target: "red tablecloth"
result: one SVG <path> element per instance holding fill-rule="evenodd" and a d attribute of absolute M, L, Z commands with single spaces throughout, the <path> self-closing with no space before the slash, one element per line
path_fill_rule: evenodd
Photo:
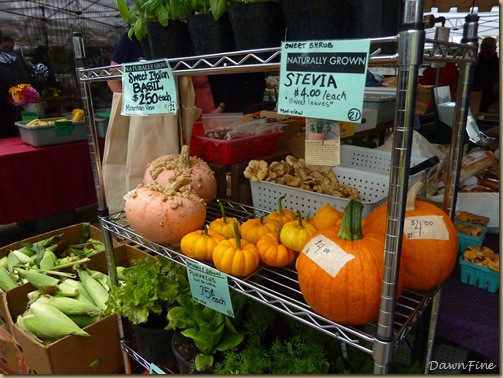
<path fill-rule="evenodd" d="M 23 142 L 20 137 L 0 139 L 0 224 L 6 224 L 55 215 L 97 202 L 88 142 L 84 141 L 45 147 L 33 147 Z"/>

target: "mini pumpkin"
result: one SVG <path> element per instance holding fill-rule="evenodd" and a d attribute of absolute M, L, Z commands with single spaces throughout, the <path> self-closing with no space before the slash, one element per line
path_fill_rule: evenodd
<path fill-rule="evenodd" d="M 342 217 L 342 213 L 330 204 L 325 204 L 317 210 L 313 218 L 313 224 L 316 228 L 318 230 L 328 227 L 336 225 Z"/>
<path fill-rule="evenodd" d="M 232 238 L 235 236 L 234 229 L 234 221 L 235 219 L 238 223 L 237 227 L 239 232 L 241 231 L 241 225 L 239 221 L 235 218 L 231 217 L 227 217 L 225 213 L 225 209 L 222 202 L 217 199 L 217 203 L 218 203 L 221 211 L 222 217 L 215 219 L 209 223 L 209 227 L 210 229 L 218 232 L 227 238 Z"/>
<path fill-rule="evenodd" d="M 251 275 L 259 266 L 260 259 L 259 254 L 255 245 L 245 240 L 240 238 L 238 227 L 238 222 L 235 218 L 233 221 L 234 231 L 234 237 L 219 242 L 215 247 L 213 253 L 213 263 L 218 270 L 236 277 L 243 277 Z"/>
<path fill-rule="evenodd" d="M 363 206 L 360 201 L 350 200 L 343 213 L 342 227 L 335 226 L 322 229 L 311 236 L 304 246 L 296 261 L 296 265 L 300 290 L 307 304 L 317 313 L 331 320 L 342 324 L 355 325 L 363 324 L 377 319 L 379 311 L 384 271 L 384 242 L 382 236 L 376 233 L 370 233 L 362 234 L 361 225 L 361 217 Z M 397 290 L 397 298 L 401 293 L 403 286 L 399 278 Z"/>
<path fill-rule="evenodd" d="M 216 245 L 221 241 L 226 239 L 223 235 L 215 231 L 209 229 L 209 225 L 205 225 L 204 230 L 196 230 L 187 234 L 181 239 L 180 246 L 181 251 L 188 257 L 204 261 L 212 261 L 213 251 Z"/>
<path fill-rule="evenodd" d="M 404 287 L 417 290 L 426 290 L 440 284 L 446 280 L 452 272 L 456 264 L 458 244 L 455 225 L 450 218 L 443 210 L 428 202 L 416 200 L 417 194 L 422 185 L 419 180 L 410 189 L 407 195 L 404 225 L 404 233 L 402 239 L 401 264 L 403 268 Z M 384 205 L 373 210 L 367 218 L 365 228 L 378 232 L 384 235 L 386 234 L 388 206 Z M 429 227 L 431 232 L 427 234 L 425 227 Z M 423 227 L 420 235 L 419 228 Z M 430 222 L 434 226 L 427 226 Z"/>
<path fill-rule="evenodd" d="M 245 222 L 241 224 L 240 235 L 241 233 L 241 238 L 246 240 L 251 243 L 256 244 L 261 237 L 271 232 L 275 231 L 278 226 L 277 221 L 265 219 L 265 221 L 263 216 L 260 217 L 246 220 Z"/>
<path fill-rule="evenodd" d="M 287 209 L 283 209 L 282 201 L 286 196 L 283 196 L 285 195 L 279 197 L 278 202 L 278 209 L 270 213 L 267 217 L 268 220 L 272 220 L 276 221 L 279 225 L 281 227 L 286 223 L 293 220 L 296 220 L 297 217 L 295 213 L 291 210 Z"/>
<path fill-rule="evenodd" d="M 297 210 L 297 219 L 292 221 L 287 222 L 281 229 L 280 236 L 281 243 L 287 247 L 297 252 L 300 252 L 305 242 L 312 234 L 316 232 L 316 228 L 305 220 L 303 220 L 301 214 L 299 210 Z"/>
<path fill-rule="evenodd" d="M 298 253 L 282 244 L 280 238 L 280 230 L 277 226 L 275 231 L 267 233 L 258 240 L 256 246 L 260 256 L 260 260 L 267 265 L 278 267 L 285 266 L 295 261 Z"/>

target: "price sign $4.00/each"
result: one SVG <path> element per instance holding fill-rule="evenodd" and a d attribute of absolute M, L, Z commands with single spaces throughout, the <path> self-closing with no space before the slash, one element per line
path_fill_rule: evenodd
<path fill-rule="evenodd" d="M 167 60 L 163 60 L 123 64 L 123 71 L 122 81 L 123 89 L 123 101 L 122 114 L 126 115 L 155 114 L 163 114 L 168 113 L 175 114 L 178 106 L 177 99 L 176 87 L 172 71 Z"/>

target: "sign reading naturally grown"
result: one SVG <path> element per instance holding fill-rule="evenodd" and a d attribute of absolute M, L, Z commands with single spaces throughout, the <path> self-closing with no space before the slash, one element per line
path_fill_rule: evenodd
<path fill-rule="evenodd" d="M 123 64 L 122 84 L 123 88 L 123 101 L 122 114 L 126 115 L 176 113 L 177 107 L 177 99 L 176 88 L 173 74 L 168 62 L 166 59 L 163 60 Z"/>
<path fill-rule="evenodd" d="M 327 40 L 321 41 L 287 42 L 282 43 L 278 108 L 280 114 L 353 122 L 361 122 L 366 75 L 369 57 L 370 39 L 355 40 Z"/>

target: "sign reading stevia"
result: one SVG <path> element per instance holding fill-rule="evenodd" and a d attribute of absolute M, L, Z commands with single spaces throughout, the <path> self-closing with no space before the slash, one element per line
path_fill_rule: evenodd
<path fill-rule="evenodd" d="M 366 75 L 369 57 L 370 40 L 366 39 L 359 40 L 338 40 L 291 42 L 283 42 L 282 46 L 278 103 L 278 114 L 293 115 L 351 122 L 361 122 Z"/>
<path fill-rule="evenodd" d="M 176 88 L 173 74 L 168 62 L 166 59 L 163 60 L 123 64 L 122 84 L 123 88 L 123 101 L 122 114 L 128 115 L 147 114 L 151 114 L 176 113 L 177 107 L 177 101 Z"/>

